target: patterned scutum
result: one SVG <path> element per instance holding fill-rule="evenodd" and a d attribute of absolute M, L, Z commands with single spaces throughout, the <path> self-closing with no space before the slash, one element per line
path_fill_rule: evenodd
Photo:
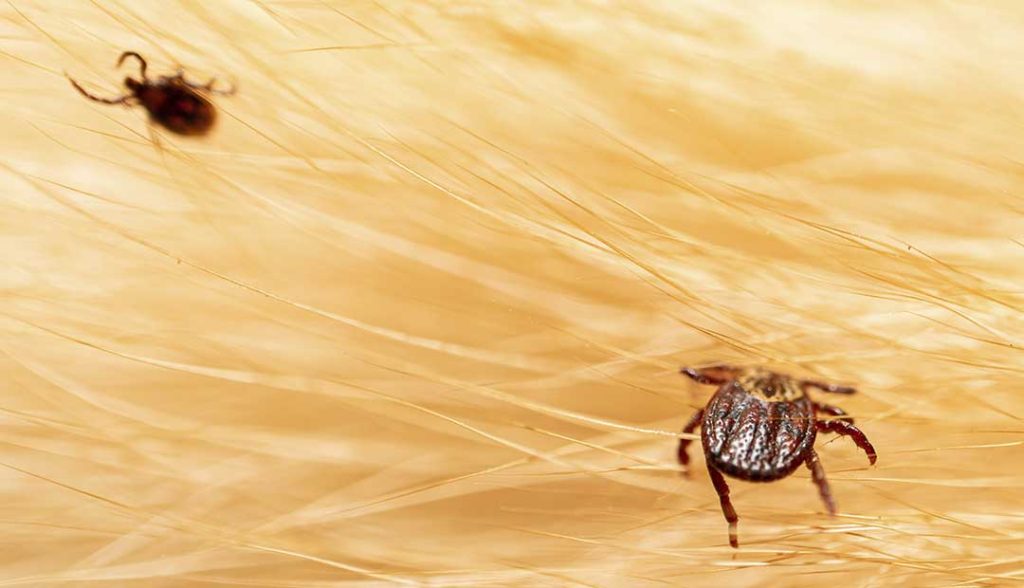
<path fill-rule="evenodd" d="M 804 395 L 792 401 L 779 402 L 768 401 L 746 391 L 736 381 L 722 387 L 707 405 L 702 424 L 702 442 L 705 454 L 713 466 L 725 474 L 744 480 L 766 482 L 785 477 L 801 464 L 816 438 L 814 411 L 811 401 Z"/>

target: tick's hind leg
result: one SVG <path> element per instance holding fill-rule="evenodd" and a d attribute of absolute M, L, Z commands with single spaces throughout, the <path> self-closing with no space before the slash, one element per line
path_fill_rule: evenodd
<path fill-rule="evenodd" d="M 89 99 L 98 102 L 108 104 L 129 104 L 129 100 L 134 97 L 130 94 L 115 98 L 104 98 L 93 95 L 87 91 L 72 78 L 68 77 L 69 81 L 78 92 Z"/>
<path fill-rule="evenodd" d="M 692 415 L 690 419 L 681 431 L 685 434 L 691 434 L 700 424 L 704 414 L 704 409 L 700 409 Z M 687 449 L 693 439 L 680 439 L 678 450 L 678 460 L 681 465 L 688 466 L 689 460 Z M 689 474 L 689 468 L 687 467 L 683 474 Z"/>
<path fill-rule="evenodd" d="M 831 420 L 829 421 L 817 421 L 816 426 L 817 430 L 821 432 L 833 432 L 842 435 L 851 437 L 855 444 L 865 452 L 871 465 L 875 464 L 877 457 L 876 451 L 873 446 L 862 431 L 852 424 L 842 420 Z"/>
<path fill-rule="evenodd" d="M 818 456 L 812 448 L 804 462 L 810 470 L 814 482 L 818 488 L 820 496 L 829 514 L 833 516 L 836 514 L 836 507 L 825 473 Z"/>
<path fill-rule="evenodd" d="M 816 412 L 819 412 L 833 416 L 838 417 L 836 420 L 846 421 L 851 424 L 854 424 L 854 419 L 847 414 L 843 409 L 831 405 L 815 402 L 811 402 Z"/>
<path fill-rule="evenodd" d="M 729 539 L 730 545 L 734 548 L 738 548 L 738 536 L 737 529 L 738 517 L 730 499 L 730 490 L 723 475 L 710 464 L 706 464 L 713 484 L 719 496 L 722 511 L 725 518 L 729 524 Z"/>

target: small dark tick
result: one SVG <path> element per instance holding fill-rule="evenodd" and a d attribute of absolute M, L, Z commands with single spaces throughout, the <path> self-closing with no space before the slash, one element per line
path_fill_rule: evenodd
<path fill-rule="evenodd" d="M 808 387 L 832 393 L 853 394 L 856 389 L 809 380 L 799 380 L 767 370 L 720 365 L 706 368 L 683 368 L 681 372 L 699 383 L 720 386 L 705 407 L 694 414 L 683 429 L 683 433 L 692 433 L 699 425 L 708 472 L 720 499 L 721 508 L 729 526 L 730 546 L 738 548 L 737 525 L 738 517 L 729 497 L 730 491 L 723 475 L 754 482 L 769 482 L 789 476 L 800 464 L 806 464 L 829 514 L 835 516 L 836 508 L 824 470 L 813 447 L 818 431 L 847 435 L 865 452 L 871 464 L 876 463 L 876 452 L 864 433 L 853 425 L 853 419 L 840 408 L 813 401 L 807 394 Z M 678 450 L 678 461 L 686 467 L 689 463 L 687 449 L 692 440 L 682 438 Z M 837 418 L 830 420 L 818 420 L 817 413 L 823 413 Z"/>
<path fill-rule="evenodd" d="M 229 95 L 235 92 L 234 86 L 227 90 L 217 90 L 213 88 L 216 78 L 203 85 L 191 83 L 184 78 L 184 74 L 180 69 L 174 76 L 162 76 L 153 81 L 146 77 L 147 62 L 138 53 L 129 51 L 122 54 L 116 63 L 118 67 L 130 56 L 140 62 L 140 81 L 126 76 L 124 84 L 130 92 L 117 98 L 102 98 L 91 94 L 69 77 L 71 84 L 83 95 L 92 100 L 106 104 L 141 105 L 149 112 L 150 120 L 177 134 L 195 136 L 206 134 L 214 125 L 216 118 L 216 108 L 202 93 Z"/>

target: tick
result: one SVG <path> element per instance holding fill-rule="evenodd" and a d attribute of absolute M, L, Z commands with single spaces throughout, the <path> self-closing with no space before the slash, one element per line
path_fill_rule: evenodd
<path fill-rule="evenodd" d="M 174 76 L 161 76 L 153 81 L 146 76 L 147 61 L 136 52 L 129 51 L 123 53 L 117 61 L 118 68 L 129 57 L 137 59 L 140 64 L 140 79 L 125 77 L 124 84 L 129 91 L 125 95 L 114 98 L 102 98 L 89 93 L 73 79 L 68 79 L 76 90 L 89 99 L 106 104 L 141 105 L 148 111 L 150 121 L 180 135 L 197 136 L 206 134 L 213 126 L 216 120 L 216 108 L 203 94 L 232 95 L 235 90 L 234 86 L 228 90 L 214 90 L 215 78 L 204 84 L 195 84 L 186 80 L 181 69 Z"/>
<path fill-rule="evenodd" d="M 710 478 L 719 496 L 722 511 L 729 525 L 729 541 L 732 548 L 738 548 L 737 524 L 738 517 L 730 499 L 730 490 L 723 475 L 752 482 L 769 482 L 785 478 L 803 463 L 808 467 L 827 511 L 834 517 L 836 507 L 823 467 L 813 447 L 817 432 L 831 432 L 850 437 L 866 454 L 870 463 L 875 464 L 877 456 L 874 448 L 863 432 L 854 426 L 852 417 L 840 408 L 813 401 L 807 393 L 810 388 L 837 394 L 854 394 L 856 389 L 817 381 L 795 379 L 786 375 L 761 369 L 720 365 L 704 368 L 683 368 L 680 372 L 701 384 L 717 385 L 718 389 L 704 408 L 696 412 L 683 428 L 683 433 L 691 433 L 700 425 L 702 445 Z M 684 467 L 690 463 L 687 449 L 692 440 L 681 439 L 678 450 L 678 460 Z M 836 418 L 828 420 L 818 420 L 819 412 Z"/>

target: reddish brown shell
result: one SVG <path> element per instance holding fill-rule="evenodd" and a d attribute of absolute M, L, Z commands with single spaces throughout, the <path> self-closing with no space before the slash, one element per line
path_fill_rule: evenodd
<path fill-rule="evenodd" d="M 788 475 L 804 461 L 816 438 L 815 415 L 812 403 L 806 395 L 787 401 L 764 399 L 747 392 L 737 380 L 721 385 L 706 407 L 702 423 L 702 442 L 705 455 L 715 468 L 727 475 L 748 481 L 765 482 L 782 478 Z"/>
<path fill-rule="evenodd" d="M 151 120 L 180 135 L 201 135 L 207 133 L 216 121 L 216 110 L 212 103 L 196 91 L 173 78 L 168 78 L 159 83 L 142 85 L 135 93 L 141 104 L 148 110 Z"/>

